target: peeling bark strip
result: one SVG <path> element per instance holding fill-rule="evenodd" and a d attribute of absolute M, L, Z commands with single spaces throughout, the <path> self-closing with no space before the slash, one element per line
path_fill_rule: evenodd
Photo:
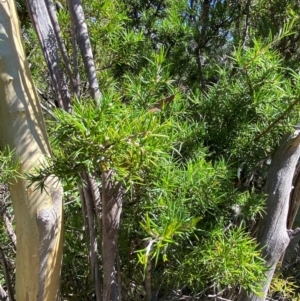
<path fill-rule="evenodd" d="M 102 221 L 103 239 L 102 243 L 103 245 L 102 249 L 103 265 L 103 301 L 119 300 L 118 284 L 116 278 L 115 263 L 118 247 L 118 236 L 120 221 L 120 217 L 122 209 L 122 204 L 123 190 L 120 183 L 113 179 L 113 171 L 108 171 L 102 173 L 102 210 L 103 214 Z"/>
<path fill-rule="evenodd" d="M 60 183 L 51 178 L 46 182 L 47 188 L 42 191 L 34 185 L 28 188 L 30 183 L 23 177 L 10 181 L 11 197 L 15 214 L 17 243 L 16 268 L 16 300 L 21 301 L 35 301 L 39 300 L 48 301 L 55 301 L 59 291 L 59 282 L 62 253 L 61 226 L 61 191 Z M 51 155 L 42 112 L 31 77 L 22 42 L 19 24 L 14 1 L 10 0 L 0 1 L 0 38 L 1 42 L 0 55 L 0 146 L 1 150 L 8 146 L 15 151 L 15 159 L 18 158 L 20 163 L 19 172 L 23 173 L 28 172 L 46 162 L 45 157 Z M 37 219 L 46 218 L 45 214 L 40 215 L 41 212 L 48 212 L 51 222 L 43 227 L 38 225 Z M 46 259 L 40 257 L 47 253 Z M 51 225 L 56 230 L 49 230 Z M 52 216 L 57 218 L 52 221 Z"/>
<path fill-rule="evenodd" d="M 245 292 L 242 293 L 238 300 L 243 301 L 265 301 L 270 284 L 270 283 L 279 260 L 288 245 L 290 240 L 287 229 L 287 219 L 289 208 L 289 200 L 292 187 L 293 176 L 300 156 L 300 128 L 296 128 L 294 133 L 285 136 L 281 143 L 279 148 L 275 153 L 271 166 L 266 184 L 265 191 L 268 195 L 265 212 L 269 213 L 264 216 L 259 226 L 257 242 L 258 241 L 263 250 L 263 256 L 269 269 L 266 275 L 267 280 L 262 283 L 263 287 L 261 297 L 255 295 L 247 296 Z"/>

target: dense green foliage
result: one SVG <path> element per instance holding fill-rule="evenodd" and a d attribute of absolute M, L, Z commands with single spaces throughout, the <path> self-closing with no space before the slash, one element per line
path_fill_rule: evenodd
<path fill-rule="evenodd" d="M 7 183 L 18 175 L 19 177 L 18 170 L 19 162 L 14 162 L 13 157 L 13 151 L 11 151 L 8 147 L 6 150 L 2 152 L 0 150 L 0 182 L 3 183 Z"/>
<path fill-rule="evenodd" d="M 152 293 L 160 300 L 180 298 L 180 293 L 205 297 L 208 293 L 236 287 L 241 287 L 249 291 L 259 292 L 259 280 L 264 278 L 265 267 L 254 239 L 253 227 L 264 209 L 265 196 L 262 191 L 271 158 L 283 135 L 299 121 L 299 91 L 300 87 L 299 62 L 299 7 L 292 1 L 243 1 L 121 0 L 90 0 L 84 4 L 103 99 L 99 108 L 90 100 L 82 63 L 79 59 L 81 77 L 81 97 L 73 99 L 73 114 L 53 109 L 55 118 L 45 113 L 54 156 L 43 170 L 38 170 L 30 177 L 42 186 L 44 178 L 53 173 L 63 180 L 65 193 L 65 244 L 62 277 L 62 295 L 67 300 L 89 300 L 93 292 L 87 258 L 87 238 L 83 226 L 81 207 L 76 187 L 81 172 L 88 171 L 100 179 L 101 172 L 111 168 L 126 189 L 119 241 L 119 259 L 123 288 L 123 300 L 140 300 L 144 294 L 144 278 L 147 265 L 152 262 Z M 21 18 L 25 44 L 32 74 L 45 106 L 51 111 L 55 96 L 44 76 L 48 76 L 41 50 L 36 47 L 37 39 L 26 18 Z M 57 13 L 70 58 L 72 54 L 69 12 L 64 8 Z M 9 173 L 8 168 L 1 166 L 0 175 Z M 19 12 L 21 17 L 26 15 L 20 1 Z"/>

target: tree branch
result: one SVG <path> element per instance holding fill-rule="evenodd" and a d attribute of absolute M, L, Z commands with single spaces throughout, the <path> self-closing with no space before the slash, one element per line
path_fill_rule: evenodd
<path fill-rule="evenodd" d="M 296 98 L 284 112 L 277 118 L 262 132 L 256 137 L 254 139 L 255 143 L 257 141 L 263 136 L 267 133 L 281 121 L 293 108 L 299 101 L 299 98 Z"/>
<path fill-rule="evenodd" d="M 1 247 L 0 248 L 0 260 L 3 270 L 4 275 L 7 288 L 9 299 L 10 301 L 14 301 L 15 300 L 12 286 L 10 277 L 9 272 L 7 265 L 5 256 L 3 251 Z"/>

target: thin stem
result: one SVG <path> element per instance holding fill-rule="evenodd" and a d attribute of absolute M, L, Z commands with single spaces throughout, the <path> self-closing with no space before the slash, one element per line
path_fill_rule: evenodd
<path fill-rule="evenodd" d="M 9 299 L 11 301 L 15 301 L 14 294 L 13 295 L 13 290 L 9 273 L 5 256 L 3 251 L 1 247 L 0 248 L 0 260 L 3 270 L 5 280 L 7 288 Z"/>
<path fill-rule="evenodd" d="M 299 101 L 299 100 L 297 97 L 284 112 L 277 118 L 262 132 L 253 140 L 256 141 L 257 141 L 263 136 L 267 133 L 285 117 L 293 108 Z"/>

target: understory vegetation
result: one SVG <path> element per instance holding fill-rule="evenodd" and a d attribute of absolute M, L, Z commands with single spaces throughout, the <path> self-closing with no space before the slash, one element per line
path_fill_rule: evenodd
<path fill-rule="evenodd" d="M 84 217 L 79 186 L 86 185 L 82 176 L 85 172 L 93 176 L 100 190 L 102 189 L 101 174 L 113 170 L 113 181 L 121 183 L 123 198 L 115 271 L 122 300 L 219 300 L 235 300 L 242 289 L 259 295 L 267 269 L 261 252 L 263 247 L 256 242 L 258 223 L 265 211 L 266 195 L 264 189 L 273 156 L 285 134 L 293 130 L 299 121 L 300 97 L 300 7 L 297 1 L 279 0 L 186 1 L 180 0 L 90 0 L 83 3 L 86 20 L 88 26 L 101 94 L 101 102 L 97 105 L 91 97 L 82 59 L 78 57 L 78 71 L 74 60 L 69 13 L 66 4 L 57 2 L 57 15 L 74 74 L 80 74 L 78 94 L 72 96 L 72 113 L 59 109 L 42 51 L 23 2 L 17 2 L 26 52 L 38 95 L 42 104 L 53 155 L 44 167 L 37 169 L 26 175 L 42 189 L 48 176 L 54 174 L 62 181 L 64 188 L 64 249 L 61 277 L 61 300 L 96 300 L 94 284 L 91 278 L 89 228 Z M 13 234 L 13 213 L 7 184 L 15 174 L 18 163 L 11 160 L 12 150 L 7 149 L 0 154 L 0 211 L 1 215 L 0 258 L 2 265 L 0 284 L 5 288 L 14 285 L 16 243 Z M 280 261 L 270 287 L 268 300 L 300 300 L 299 256 L 298 245 L 288 262 Z M 95 215 L 94 224 L 99 251 L 99 269 L 102 274 L 101 242 L 103 230 Z"/>

